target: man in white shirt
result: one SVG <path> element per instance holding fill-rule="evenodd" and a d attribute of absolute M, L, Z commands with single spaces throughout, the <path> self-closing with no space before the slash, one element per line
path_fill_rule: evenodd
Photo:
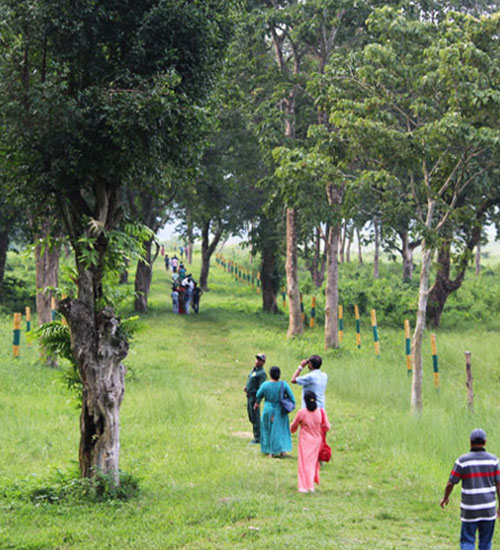
<path fill-rule="evenodd" d="M 291 382 L 302 386 L 302 407 L 305 408 L 304 396 L 305 392 L 310 391 L 315 392 L 317 404 L 319 408 L 325 409 L 325 391 L 328 379 L 327 374 L 321 371 L 322 359 L 319 355 L 312 355 L 307 359 L 302 360 L 300 364 L 292 377 Z M 309 371 L 307 374 L 300 376 L 302 371 L 308 365 Z"/>

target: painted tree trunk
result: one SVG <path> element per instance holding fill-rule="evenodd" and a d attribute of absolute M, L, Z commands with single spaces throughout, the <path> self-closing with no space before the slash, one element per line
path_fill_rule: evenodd
<path fill-rule="evenodd" d="M 119 484 L 120 427 L 119 415 L 125 388 L 125 368 L 122 362 L 128 351 L 128 344 L 120 329 L 120 321 L 109 306 L 99 313 L 93 310 L 93 300 L 87 300 L 92 294 L 92 276 L 88 273 L 86 279 L 79 278 L 79 293 L 82 298 L 62 300 L 60 307 L 70 326 L 72 348 L 83 384 L 82 407 L 80 419 L 80 433 L 79 464 L 82 477 L 91 478 L 101 473 L 109 476 L 115 485 Z"/>
<path fill-rule="evenodd" d="M 286 265 L 287 287 L 289 314 L 289 324 L 287 334 L 288 339 L 303 333 L 302 315 L 300 308 L 300 293 L 298 281 L 297 262 L 297 237 L 296 218 L 297 214 L 295 209 L 288 207 L 286 213 Z"/>
<path fill-rule="evenodd" d="M 338 253 L 340 241 L 341 228 L 340 224 L 335 224 L 330 227 L 328 237 L 327 260 L 327 279 L 325 297 L 325 349 L 334 348 L 339 348 L 338 323 Z"/>
<path fill-rule="evenodd" d="M 145 252 L 144 256 L 144 260 L 139 260 L 137 266 L 136 270 L 134 287 L 135 289 L 135 296 L 134 311 L 139 312 L 146 312 L 148 308 L 148 300 L 152 279 L 152 264 L 151 260 L 152 256 L 151 252 L 152 242 L 150 241 L 144 245 Z"/>
<path fill-rule="evenodd" d="M 412 339 L 411 347 L 413 370 L 411 393 L 411 405 L 412 411 L 417 413 L 421 412 L 423 406 L 422 395 L 422 379 L 423 375 L 422 354 L 422 344 L 426 321 L 426 314 L 428 298 L 430 272 L 432 263 L 433 251 L 431 248 L 427 248 L 425 242 L 422 244 L 422 260 L 418 301 L 418 307 L 415 328 Z"/>

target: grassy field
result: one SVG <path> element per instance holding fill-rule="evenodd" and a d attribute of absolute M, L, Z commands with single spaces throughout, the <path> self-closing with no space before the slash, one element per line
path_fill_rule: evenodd
<path fill-rule="evenodd" d="M 489 451 L 500 453 L 498 334 L 476 327 L 466 332 L 437 332 L 442 386 L 438 394 L 433 387 L 430 347 L 425 358 L 424 413 L 417 419 L 409 411 L 410 380 L 406 373 L 402 333 L 380 327 L 382 358 L 375 360 L 368 318 L 362 320 L 363 349 L 356 349 L 352 319 L 346 318 L 346 336 L 340 350 L 323 352 L 322 326 L 293 341 L 286 341 L 287 317 L 263 315 L 257 293 L 233 281 L 214 266 L 211 273 L 211 291 L 203 295 L 199 316 L 174 316 L 171 312 L 167 274 L 157 261 L 149 314 L 142 316 L 141 329 L 127 359 L 128 377 L 121 418 L 121 469 L 140 480 L 139 495 L 127 501 L 89 502 L 62 499 L 53 503 L 29 497 L 34 488 L 58 483 L 56 479 L 71 479 L 78 453 L 78 411 L 73 398 L 64 385 L 59 371 L 39 365 L 36 347 L 27 348 L 24 338 L 21 359 L 11 358 L 12 330 L 11 318 L 1 318 L 3 344 L 0 353 L 0 410 L 2 421 L 0 432 L 0 548 L 21 550 L 112 549 L 282 549 L 295 548 L 440 550 L 458 547 L 460 490 L 456 490 L 446 512 L 438 506 L 454 458 L 466 451 L 469 430 L 481 425 L 489 433 Z M 321 485 L 315 494 L 299 494 L 296 489 L 296 436 L 291 459 L 273 460 L 262 456 L 259 449 L 248 445 L 252 431 L 246 415 L 243 387 L 257 351 L 268 354 L 267 367 L 279 365 L 288 381 L 301 358 L 315 352 L 324 356 L 324 370 L 328 373 L 327 410 L 334 429 L 328 439 L 334 451 L 332 462 L 321 471 Z M 470 416 L 466 402 L 464 350 L 472 351 L 476 412 Z"/>

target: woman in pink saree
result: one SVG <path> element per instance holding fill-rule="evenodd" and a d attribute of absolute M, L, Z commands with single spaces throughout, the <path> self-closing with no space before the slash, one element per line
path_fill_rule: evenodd
<path fill-rule="evenodd" d="M 317 407 L 315 392 L 305 392 L 304 397 L 306 407 L 299 410 L 291 426 L 291 432 L 295 433 L 300 425 L 298 452 L 298 492 L 314 492 L 314 483 L 319 484 L 319 452 L 322 445 L 323 437 L 323 430 L 330 430 L 330 424 L 325 411 Z"/>

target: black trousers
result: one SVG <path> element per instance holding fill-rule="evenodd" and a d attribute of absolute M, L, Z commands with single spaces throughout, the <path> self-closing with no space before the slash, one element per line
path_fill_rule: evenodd
<path fill-rule="evenodd" d="M 254 395 L 247 394 L 247 407 L 248 417 L 253 426 L 253 432 L 255 441 L 260 442 L 260 406 L 256 411 L 254 408 L 255 403 L 257 402 L 255 393 Z"/>

